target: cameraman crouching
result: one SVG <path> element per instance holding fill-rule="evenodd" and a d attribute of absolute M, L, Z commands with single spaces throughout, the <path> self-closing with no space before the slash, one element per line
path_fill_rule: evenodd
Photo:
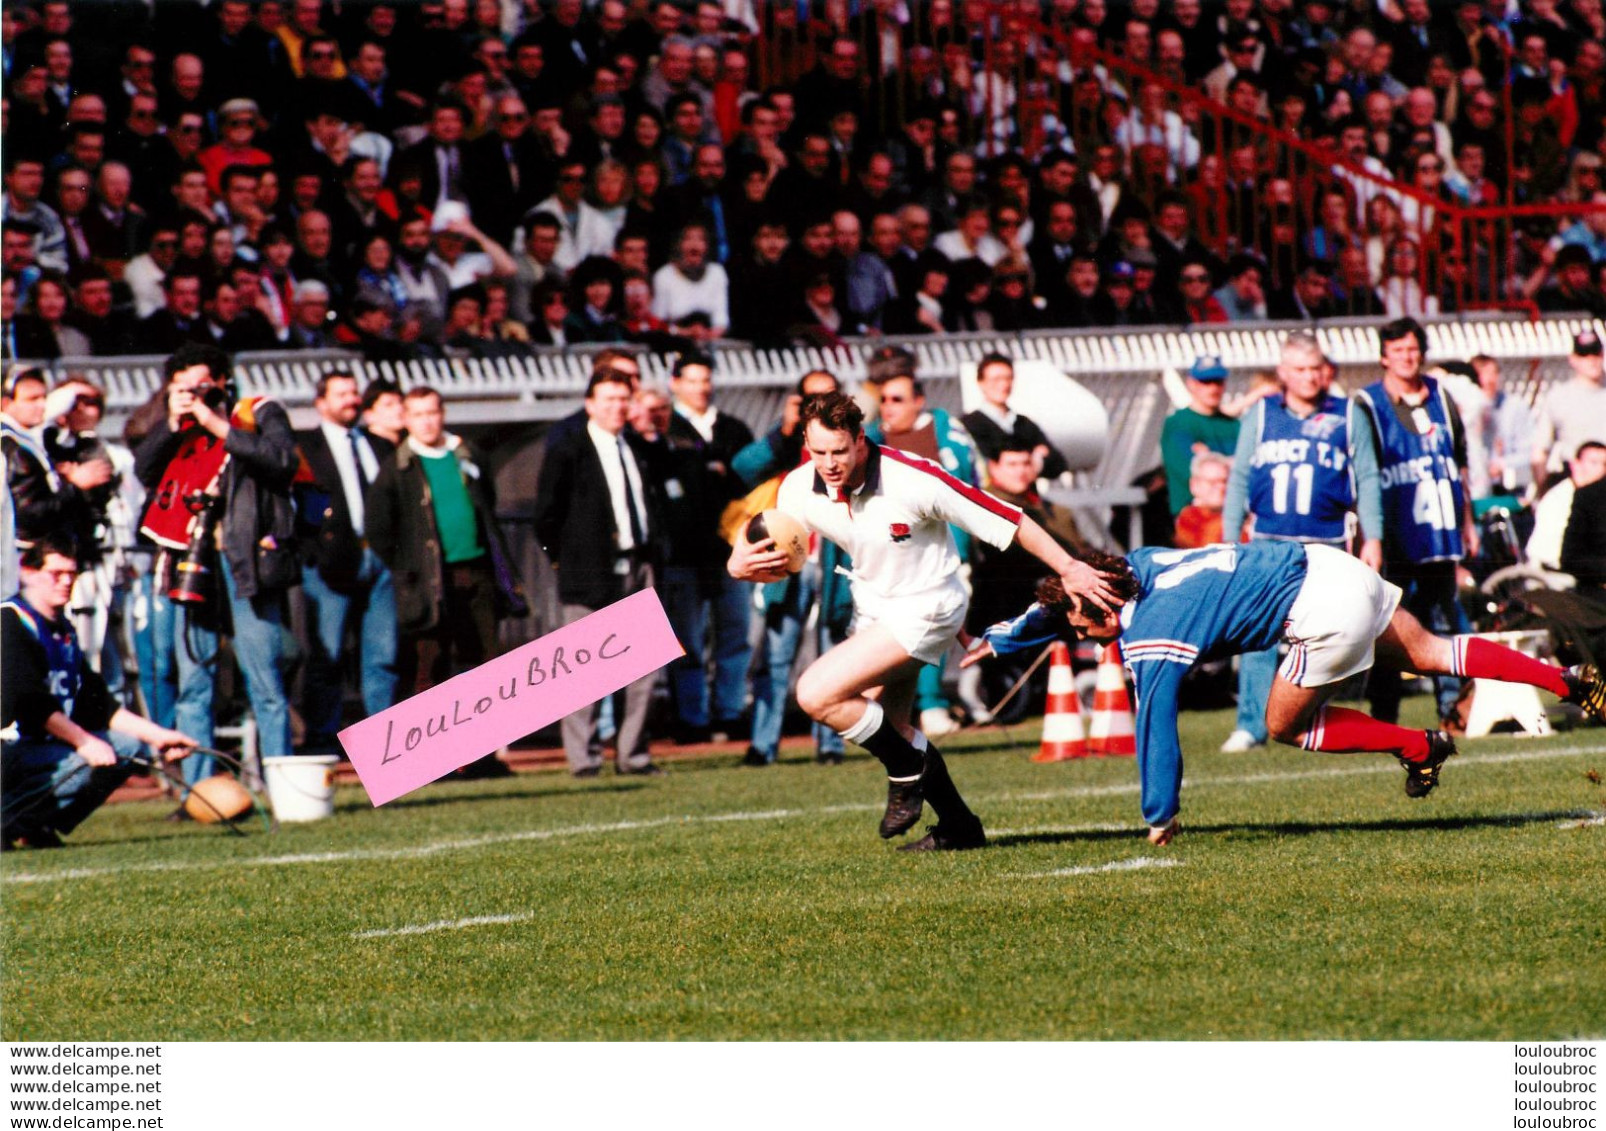
<path fill-rule="evenodd" d="M 235 656 L 243 674 L 264 758 L 292 754 L 290 715 L 281 672 L 285 618 L 284 595 L 301 577 L 293 546 L 293 509 L 289 490 L 299 462 L 289 419 L 283 407 L 265 397 L 245 398 L 232 405 L 228 354 L 208 344 L 185 344 L 166 361 L 168 412 L 142 441 L 135 454 L 135 474 L 150 492 L 141 531 L 163 548 L 156 566 L 151 620 L 157 678 L 177 678 L 173 725 L 205 746 L 212 745 L 214 684 L 220 634 L 232 623 Z M 195 600 L 171 599 L 184 576 L 212 578 Z M 185 763 L 185 779 L 191 784 L 213 773 L 213 758 L 202 754 Z M 199 532 L 192 526 L 189 515 L 202 505 Z"/>
<path fill-rule="evenodd" d="M 0 643 L 6 659 L 0 682 L 0 724 L 17 730 L 18 738 L 4 742 L 0 770 L 5 792 L 0 797 L 0 848 L 61 846 L 60 834 L 73 830 L 128 777 L 143 742 L 173 760 L 187 756 L 197 743 L 186 735 L 160 726 L 118 705 L 79 647 L 70 619 L 64 616 L 78 572 L 74 542 L 66 533 L 48 532 L 21 554 L 19 594 L 0 605 Z"/>

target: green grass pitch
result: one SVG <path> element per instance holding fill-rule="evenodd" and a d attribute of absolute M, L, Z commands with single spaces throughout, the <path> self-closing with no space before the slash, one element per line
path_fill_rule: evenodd
<path fill-rule="evenodd" d="M 1598 974 L 1606 911 L 1606 795 L 1585 773 L 1606 770 L 1606 731 L 1466 742 L 1429 800 L 1409 802 L 1392 758 L 1321 755 L 1276 748 L 1233 756 L 1215 752 L 1232 721 L 1222 713 L 1185 715 L 1184 835 L 1161 851 L 1141 837 L 1130 758 L 1032 766 L 1036 726 L 968 733 L 945 743 L 954 775 L 993 835 L 985 852 L 901 855 L 875 836 L 884 779 L 867 756 L 827 769 L 796 752 L 768 771 L 739 768 L 734 756 L 675 764 L 664 778 L 575 781 L 554 772 L 428 788 L 375 812 L 358 789 L 341 790 L 336 819 L 242 838 L 161 823 L 156 803 L 119 805 L 96 814 L 61 852 L 7 854 L 0 869 L 3 928 L 0 1031 L 5 1040 L 626 1040 L 1535 1039 L 1606 1035 L 1606 984 Z"/>

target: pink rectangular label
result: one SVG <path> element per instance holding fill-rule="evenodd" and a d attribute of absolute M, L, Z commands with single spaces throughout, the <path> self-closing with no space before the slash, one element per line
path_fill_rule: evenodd
<path fill-rule="evenodd" d="M 375 806 L 379 806 L 625 687 L 683 654 L 655 591 L 647 588 L 573 623 L 554 631 L 343 730 L 338 737 Z"/>

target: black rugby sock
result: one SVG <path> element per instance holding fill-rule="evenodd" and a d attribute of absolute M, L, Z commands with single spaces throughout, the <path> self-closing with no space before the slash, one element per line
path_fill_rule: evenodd
<path fill-rule="evenodd" d="M 903 737 L 894 723 L 886 717 L 880 703 L 870 699 L 859 722 L 841 733 L 845 739 L 856 743 L 874 755 L 886 767 L 889 778 L 902 779 L 919 777 L 925 762 L 919 750 Z"/>
<path fill-rule="evenodd" d="M 940 823 L 947 822 L 950 826 L 967 825 L 978 822 L 978 818 L 965 802 L 951 779 L 945 761 L 938 750 L 927 741 L 925 752 L 925 772 L 921 780 L 921 789 L 923 797 L 937 816 Z"/>

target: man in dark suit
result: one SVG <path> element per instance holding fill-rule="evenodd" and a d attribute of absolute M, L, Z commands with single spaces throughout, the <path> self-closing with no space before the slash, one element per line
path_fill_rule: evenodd
<path fill-rule="evenodd" d="M 980 407 L 964 416 L 963 422 L 981 454 L 989 461 L 996 461 L 1002 452 L 1019 447 L 1031 452 L 1035 471 L 1033 478 L 1055 479 L 1069 470 L 1064 458 L 1034 421 L 1012 410 L 1009 405 L 1014 383 L 1013 361 L 1001 353 L 988 353 L 977 364 L 977 385 L 983 399 Z"/>
<path fill-rule="evenodd" d="M 374 39 L 364 39 L 350 55 L 345 83 L 348 111 L 353 120 L 374 131 L 389 134 L 397 127 L 412 119 L 412 109 L 397 94 L 387 71 L 387 50 L 384 44 Z"/>
<path fill-rule="evenodd" d="M 400 169 L 417 168 L 421 178 L 420 202 L 432 211 L 448 200 L 467 201 L 465 173 L 466 149 L 462 142 L 466 119 L 464 107 L 455 101 L 441 100 L 434 105 L 429 119 L 428 136 L 396 154 L 394 168 Z"/>
<path fill-rule="evenodd" d="M 207 281 L 203 286 L 202 316 L 198 321 L 197 340 L 219 347 L 228 353 L 276 349 L 278 344 L 272 325 L 262 313 L 241 303 L 238 290 L 230 278 L 218 278 Z"/>
<path fill-rule="evenodd" d="M 729 263 L 733 249 L 732 242 L 733 233 L 727 206 L 722 193 L 726 169 L 723 149 L 716 144 L 700 144 L 694 149 L 691 177 L 667 192 L 667 201 L 673 221 L 670 226 L 677 230 L 693 222 L 703 223 L 708 229 L 711 260 L 722 264 Z"/>
<path fill-rule="evenodd" d="M 303 594 L 309 605 L 311 646 L 303 707 L 308 748 L 332 747 L 341 727 L 343 642 L 348 625 L 355 617 L 360 650 L 362 699 L 365 714 L 371 716 L 393 705 L 396 682 L 397 626 L 393 580 L 384 563 L 364 540 L 365 492 L 377 478 L 382 465 L 393 458 L 396 446 L 358 426 L 361 397 L 355 376 L 336 369 L 319 378 L 314 406 L 319 416 L 318 426 L 295 436 L 302 460 L 296 483 L 299 537 L 305 550 L 302 571 Z"/>
<path fill-rule="evenodd" d="M 1342 312 L 1332 292 L 1332 265 L 1320 260 L 1312 260 L 1304 264 L 1290 287 L 1273 292 L 1267 297 L 1268 317 L 1273 320 L 1286 321 L 1312 321 L 1336 317 Z"/>
<path fill-rule="evenodd" d="M 1067 200 L 1057 200 L 1048 207 L 1042 224 L 1035 229 L 1033 237 L 1026 249 L 1033 271 L 1037 293 L 1056 311 L 1067 305 L 1070 298 L 1070 289 L 1067 277 L 1072 259 L 1085 244 L 1079 237 L 1077 216 L 1074 204 Z"/>
<path fill-rule="evenodd" d="M 630 594 L 655 585 L 655 546 L 663 527 L 652 476 L 645 474 L 646 462 L 628 441 L 626 427 L 632 395 L 631 378 L 610 367 L 594 371 L 585 398 L 586 423 L 561 435 L 547 450 L 538 480 L 534 519 L 535 533 L 556 571 L 563 623 L 570 624 Z M 620 774 L 661 774 L 648 754 L 646 726 L 656 672 L 631 683 L 624 691 L 624 710 L 618 717 L 616 772 Z M 602 764 L 600 745 L 592 743 L 596 705 L 591 703 L 561 721 L 563 745 L 571 773 L 578 777 L 596 776 Z"/>
<path fill-rule="evenodd" d="M 140 323 L 138 336 L 143 351 L 153 354 L 174 352 L 183 343 L 203 341 L 201 309 L 203 283 L 201 277 L 191 267 L 172 270 L 163 281 L 165 305 Z"/>
<path fill-rule="evenodd" d="M 496 102 L 494 128 L 467 148 L 469 199 L 476 225 L 502 246 L 512 246 L 515 225 L 527 210 L 548 194 L 554 173 L 540 147 L 529 134 L 530 114 L 523 100 L 518 95 L 507 95 Z"/>

